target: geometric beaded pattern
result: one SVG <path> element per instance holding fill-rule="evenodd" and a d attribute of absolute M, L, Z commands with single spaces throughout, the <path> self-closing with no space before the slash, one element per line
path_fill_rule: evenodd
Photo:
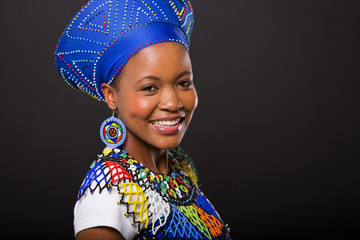
<path fill-rule="evenodd" d="M 166 224 L 168 218 L 171 211 L 171 208 L 169 203 L 165 202 L 162 198 L 158 193 L 158 192 L 148 189 L 149 190 L 145 192 L 148 196 L 149 206 L 149 210 L 152 214 L 151 219 L 151 230 L 153 234 L 156 234 L 159 229 Z"/>
<path fill-rule="evenodd" d="M 77 13 L 70 22 L 63 33 L 56 48 L 55 55 L 58 71 L 63 80 L 70 86 L 75 89 L 86 93 L 100 101 L 104 101 L 104 97 L 99 87 L 101 83 L 105 82 L 110 84 L 133 55 L 145 47 L 162 42 L 178 42 L 189 48 L 189 40 L 194 22 L 192 6 L 188 0 L 89 0 Z M 147 42 L 132 49 L 132 53 L 125 56 L 119 60 L 120 65 L 110 71 L 108 79 L 102 79 L 99 75 L 99 64 L 105 53 L 109 51 L 119 41 L 135 29 L 136 30 L 154 24 L 171 25 L 180 30 L 183 35 L 185 40 L 177 38 L 162 39 L 162 38 Z"/>
<path fill-rule="evenodd" d="M 192 206 L 195 210 L 195 211 L 198 215 L 205 226 L 204 229 L 203 227 L 204 231 L 206 226 L 207 232 L 207 236 L 210 240 L 211 238 L 211 236 L 217 237 L 221 235 L 222 231 L 221 232 L 222 224 L 219 219 L 217 219 L 214 215 L 208 214 L 202 209 L 194 204 Z M 209 232 L 209 230 L 211 234 L 210 236 Z"/>
<path fill-rule="evenodd" d="M 78 197 L 80 199 L 88 187 L 91 193 L 98 189 L 100 193 L 104 189 L 109 189 L 114 186 L 117 187 L 120 198 L 119 204 L 125 204 L 127 208 L 126 216 L 132 217 L 132 222 L 138 226 L 138 233 L 134 239 L 231 239 L 228 226 L 223 222 L 211 203 L 197 187 L 197 180 L 193 162 L 181 148 L 181 147 L 169 150 L 169 174 L 161 174 L 155 173 L 144 166 L 121 148 L 105 149 L 104 153 L 100 155 L 98 160 L 92 165 L 80 189 Z"/>
<path fill-rule="evenodd" d="M 127 207 L 127 211 L 126 215 L 127 215 L 131 214 L 133 218 L 133 224 L 137 223 L 140 225 L 141 223 L 145 223 L 145 227 L 147 227 L 149 221 L 148 214 L 148 202 L 147 198 L 142 190 L 142 189 L 137 183 L 131 182 L 127 182 L 129 183 L 123 183 L 119 185 L 117 185 L 118 187 L 118 192 L 122 197 L 118 204 L 125 204 Z"/>
<path fill-rule="evenodd" d="M 181 212 L 177 206 L 173 205 L 172 207 L 173 211 L 172 218 L 169 222 L 169 226 L 167 227 L 165 232 L 163 238 L 168 238 L 168 239 L 181 237 L 181 239 L 202 239 L 202 235 L 197 231 L 195 226 L 191 223 L 189 218 L 188 218 Z"/>

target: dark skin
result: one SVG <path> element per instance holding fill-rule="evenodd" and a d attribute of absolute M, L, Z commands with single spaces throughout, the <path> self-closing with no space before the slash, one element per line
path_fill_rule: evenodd
<path fill-rule="evenodd" d="M 173 148 L 179 145 L 190 122 L 198 101 L 197 94 L 193 82 L 192 68 L 190 58 L 184 46 L 178 43 L 167 42 L 150 46 L 140 51 L 130 59 L 112 85 L 104 83 L 100 85 L 109 109 L 117 111 L 117 117 L 123 121 L 127 130 L 127 137 L 122 147 L 136 159 L 151 170 L 158 173 L 168 174 L 168 149 Z M 108 227 L 96 227 L 80 231 L 76 236 L 77 240 L 120 240 L 125 238 L 116 230 Z M 176 130 L 170 133 L 159 130 L 156 124 L 170 124 L 168 117 L 173 121 L 179 121 Z"/>
<path fill-rule="evenodd" d="M 115 229 L 110 227 L 100 226 L 102 227 L 97 227 L 91 228 L 81 231 L 80 232 L 76 234 L 76 239 L 79 240 L 125 240 L 125 238 Z"/>

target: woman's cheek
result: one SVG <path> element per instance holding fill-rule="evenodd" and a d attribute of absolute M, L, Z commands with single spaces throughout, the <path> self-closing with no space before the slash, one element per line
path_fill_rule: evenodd
<path fill-rule="evenodd" d="M 184 104 L 188 111 L 194 111 L 196 108 L 198 104 L 198 100 L 197 93 L 195 89 L 192 90 L 194 91 L 187 92 L 190 94 L 188 95 L 184 98 Z"/>
<path fill-rule="evenodd" d="M 135 99 L 129 102 L 133 103 L 131 104 L 131 108 L 129 109 L 133 114 L 134 115 L 143 119 L 149 119 L 151 116 L 151 114 L 156 107 L 156 103 L 149 97 L 143 97 Z"/>

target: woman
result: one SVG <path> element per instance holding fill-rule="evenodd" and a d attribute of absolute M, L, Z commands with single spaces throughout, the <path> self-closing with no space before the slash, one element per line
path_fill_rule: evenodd
<path fill-rule="evenodd" d="M 63 80 L 71 86 L 107 103 L 108 108 L 113 111 L 113 116 L 105 120 L 100 129 L 101 138 L 107 146 L 104 151 L 91 166 L 80 189 L 74 211 L 74 219 L 75 235 L 78 240 L 87 239 L 230 239 L 229 230 L 216 211 L 198 187 L 198 181 L 194 164 L 186 153 L 178 146 L 190 122 L 198 101 L 194 85 L 190 58 L 188 53 L 189 39 L 193 23 L 193 12 L 189 1 L 130 0 L 119 1 L 91 0 L 77 13 L 65 30 L 55 51 L 58 70 Z"/>

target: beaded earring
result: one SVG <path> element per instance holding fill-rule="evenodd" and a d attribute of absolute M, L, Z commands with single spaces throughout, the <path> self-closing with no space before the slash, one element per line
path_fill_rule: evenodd
<path fill-rule="evenodd" d="M 115 116 L 115 112 L 114 110 L 112 116 L 106 119 L 102 124 L 100 128 L 100 135 L 101 139 L 108 147 L 115 148 L 119 146 L 125 141 L 126 137 L 126 129 L 124 124 L 121 120 L 116 117 Z"/>

